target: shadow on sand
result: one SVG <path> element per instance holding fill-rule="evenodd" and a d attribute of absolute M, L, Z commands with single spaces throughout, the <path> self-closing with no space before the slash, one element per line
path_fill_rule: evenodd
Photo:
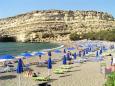
<path fill-rule="evenodd" d="M 16 78 L 16 75 L 7 75 L 3 76 L 0 76 L 0 80 L 6 80 Z"/>
<path fill-rule="evenodd" d="M 65 77 L 73 75 L 71 74 L 67 74 L 65 75 L 59 76 L 61 77 Z"/>
<path fill-rule="evenodd" d="M 79 69 L 77 70 L 71 70 L 70 72 L 82 71 Z"/>

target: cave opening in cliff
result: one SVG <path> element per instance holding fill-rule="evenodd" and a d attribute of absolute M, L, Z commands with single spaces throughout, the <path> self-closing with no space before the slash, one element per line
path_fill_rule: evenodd
<path fill-rule="evenodd" d="M 16 38 L 14 37 L 2 36 L 4 37 L 0 37 L 0 42 L 16 42 Z"/>

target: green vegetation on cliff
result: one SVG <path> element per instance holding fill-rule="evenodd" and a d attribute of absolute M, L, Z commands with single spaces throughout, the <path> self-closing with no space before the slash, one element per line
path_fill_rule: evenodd
<path fill-rule="evenodd" d="M 84 39 L 97 40 L 102 40 L 115 41 L 115 29 L 111 29 L 113 30 L 104 30 L 106 31 L 102 30 L 104 31 L 94 32 L 89 32 L 84 34 L 80 34 L 80 35 L 75 32 L 70 34 L 70 39 L 74 41 L 77 40 Z"/>

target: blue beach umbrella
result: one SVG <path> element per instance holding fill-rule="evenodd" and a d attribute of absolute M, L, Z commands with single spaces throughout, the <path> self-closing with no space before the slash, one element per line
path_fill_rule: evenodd
<path fill-rule="evenodd" d="M 102 54 L 102 48 L 99 53 Z"/>
<path fill-rule="evenodd" d="M 54 50 L 55 53 L 61 53 L 61 51 L 59 50 Z"/>
<path fill-rule="evenodd" d="M 96 53 L 96 57 L 100 56 L 99 55 L 97 50 Z"/>
<path fill-rule="evenodd" d="M 83 50 L 83 56 L 85 56 L 85 50 Z"/>
<path fill-rule="evenodd" d="M 74 55 L 74 61 L 77 57 L 77 54 L 75 52 Z"/>
<path fill-rule="evenodd" d="M 52 69 L 52 62 L 50 57 L 49 56 L 48 63 L 48 69 Z"/>
<path fill-rule="evenodd" d="M 66 48 L 69 50 L 74 50 L 76 48 L 71 47 L 73 48 Z"/>
<path fill-rule="evenodd" d="M 3 55 L 1 56 L 0 57 L 0 61 L 6 61 L 14 59 L 15 58 L 11 55 Z"/>
<path fill-rule="evenodd" d="M 81 56 L 81 52 L 80 50 L 78 55 L 79 55 L 80 58 Z"/>
<path fill-rule="evenodd" d="M 32 55 L 31 54 L 27 52 L 28 53 L 22 53 L 21 56 L 23 56 L 27 58 L 31 57 Z"/>
<path fill-rule="evenodd" d="M 49 57 L 47 66 L 48 70 L 48 75 L 50 75 L 50 71 L 52 68 L 52 62 L 51 57 Z"/>
<path fill-rule="evenodd" d="M 91 52 L 92 48 L 90 46 L 88 49 L 88 52 Z"/>
<path fill-rule="evenodd" d="M 67 62 L 66 61 L 66 55 L 64 55 L 63 60 L 63 61 L 64 66 Z"/>
<path fill-rule="evenodd" d="M 8 59 L 6 60 L 10 59 L 14 59 L 15 58 L 11 55 L 2 55 L 1 57 L 0 55 L 0 59 Z"/>
<path fill-rule="evenodd" d="M 66 49 L 65 48 L 63 52 L 66 53 Z"/>
<path fill-rule="evenodd" d="M 16 70 L 18 74 L 19 72 L 19 74 L 23 72 L 23 63 L 21 59 L 19 59 L 18 62 L 17 69 Z"/>
<path fill-rule="evenodd" d="M 21 56 L 24 56 L 26 59 L 26 65 L 28 63 L 27 60 L 28 57 L 29 59 L 32 55 L 31 54 L 27 52 L 28 53 L 22 53 Z"/>
<path fill-rule="evenodd" d="M 49 58 L 50 57 L 52 56 L 51 51 L 48 52 L 48 53 Z"/>
<path fill-rule="evenodd" d="M 88 54 L 88 48 L 86 48 L 85 52 L 86 50 L 86 54 Z"/>
<path fill-rule="evenodd" d="M 67 60 L 71 59 L 70 58 L 70 53 L 67 53 L 66 56 L 67 56 Z"/>
<path fill-rule="evenodd" d="M 45 54 L 42 52 L 38 52 L 36 53 L 35 54 L 35 55 L 40 56 L 41 54 L 41 56 Z"/>
<path fill-rule="evenodd" d="M 21 79 L 20 75 L 23 71 L 23 63 L 21 59 L 20 60 L 19 58 L 17 67 L 16 71 L 19 75 L 19 86 L 22 86 L 20 85 Z"/>

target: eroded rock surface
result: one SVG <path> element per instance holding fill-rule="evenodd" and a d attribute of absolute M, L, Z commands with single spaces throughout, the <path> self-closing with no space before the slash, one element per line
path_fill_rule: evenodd
<path fill-rule="evenodd" d="M 69 40 L 69 34 L 73 32 L 77 32 L 79 34 L 86 33 L 90 31 L 92 31 L 96 32 L 102 30 L 111 30 L 115 25 L 114 19 L 113 16 L 107 13 L 94 11 L 74 11 L 68 10 L 70 11 L 56 10 L 44 10 L 42 11 L 35 11 L 23 14 L 18 15 L 13 17 L 3 18 L 5 19 L 0 19 L 0 37 L 5 37 L 3 36 L 9 37 L 13 37 L 17 40 L 15 41 L 24 42 L 41 42 L 46 41 L 44 42 L 51 41 L 56 41 Z"/>

